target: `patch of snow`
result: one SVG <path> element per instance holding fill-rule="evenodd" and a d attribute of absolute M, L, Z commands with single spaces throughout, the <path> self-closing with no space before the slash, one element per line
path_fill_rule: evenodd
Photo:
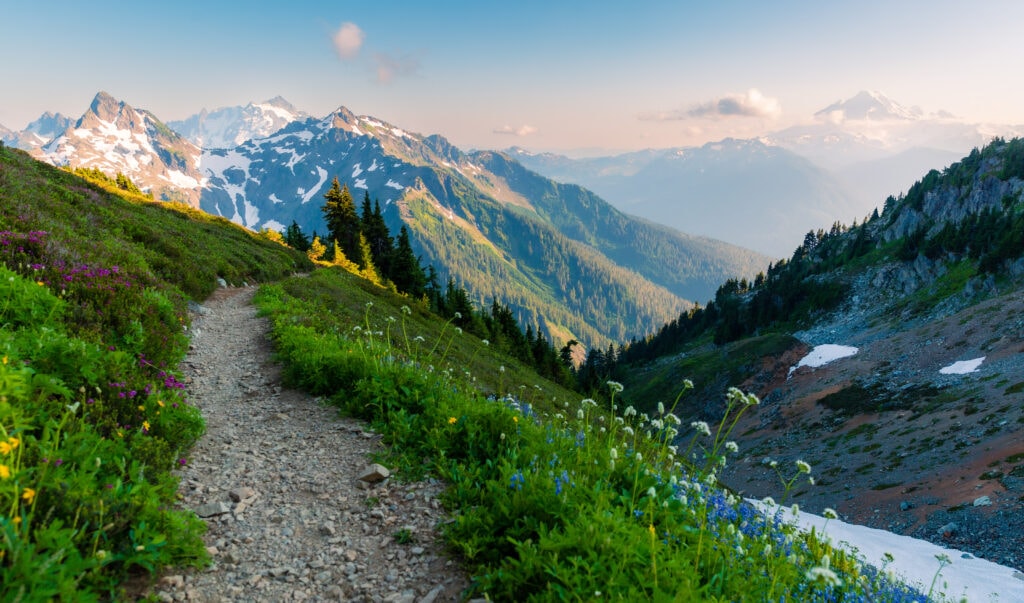
<path fill-rule="evenodd" d="M 410 136 L 407 133 L 400 129 L 396 127 L 391 129 L 392 133 L 400 137 L 406 137 Z"/>
<path fill-rule="evenodd" d="M 269 200 L 276 204 L 280 204 L 283 203 L 283 200 L 279 199 L 276 195 L 275 193 L 271 193 L 269 197 Z"/>
<path fill-rule="evenodd" d="M 805 366 L 816 368 L 823 366 L 835 360 L 855 355 L 858 351 L 857 347 L 832 344 L 824 344 L 815 347 L 804 357 L 800 360 L 796 366 L 790 368 L 789 375 L 799 368 Z"/>
<path fill-rule="evenodd" d="M 356 179 L 363 171 L 361 167 L 361 163 L 356 163 L 353 167 L 352 175 L 351 177 L 352 179 Z"/>
<path fill-rule="evenodd" d="M 397 190 L 404 190 L 404 186 L 390 179 L 386 182 L 385 186 L 393 188 Z"/>
<path fill-rule="evenodd" d="M 196 188 L 200 186 L 200 183 L 196 179 L 177 170 L 170 170 L 166 176 L 160 176 L 168 181 L 173 185 L 180 188 Z"/>
<path fill-rule="evenodd" d="M 377 170 L 379 166 L 378 165 L 376 161 L 376 158 L 374 158 L 370 167 L 368 167 L 366 171 L 368 172 L 372 172 Z"/>
<path fill-rule="evenodd" d="M 242 201 L 245 214 L 244 213 L 245 227 L 254 228 L 259 222 L 259 211 L 257 207 L 249 202 L 247 198 L 243 198 Z"/>
<path fill-rule="evenodd" d="M 921 540 L 899 535 L 883 530 L 847 523 L 837 519 L 827 520 L 820 516 L 800 511 L 795 515 L 787 507 L 781 507 L 781 519 L 794 525 L 806 532 L 812 529 L 851 551 L 864 562 L 881 569 L 885 564 L 885 554 L 890 554 L 895 560 L 886 566 L 886 570 L 892 570 L 899 579 L 926 594 L 940 567 L 937 555 L 945 555 L 952 562 L 942 568 L 935 589 L 953 600 L 965 600 L 969 602 L 1001 602 L 1024 601 L 1024 580 L 1015 569 L 997 564 L 954 549 L 949 549 Z M 763 501 L 747 500 L 765 514 L 774 514 L 780 507 L 769 507 Z"/>
<path fill-rule="evenodd" d="M 383 128 L 384 124 L 378 121 L 374 120 L 370 118 L 364 118 L 360 118 L 362 122 L 374 127 L 379 128 Z"/>
<path fill-rule="evenodd" d="M 974 359 L 954 362 L 954 363 L 939 370 L 939 374 L 956 374 L 961 375 L 976 372 L 985 359 L 984 357 Z"/>
<path fill-rule="evenodd" d="M 318 183 L 311 189 L 304 194 L 300 192 L 299 194 L 302 195 L 302 204 L 309 202 L 313 196 L 321 189 L 328 179 L 328 171 L 318 166 L 316 166 L 316 172 L 318 173 L 319 179 Z"/>
<path fill-rule="evenodd" d="M 286 228 L 286 226 L 275 220 L 271 219 L 264 223 L 263 226 L 264 228 L 275 231 L 280 232 L 284 231 Z"/>
<path fill-rule="evenodd" d="M 366 179 L 357 179 L 354 184 L 353 188 L 357 188 L 368 189 L 366 181 Z"/>
<path fill-rule="evenodd" d="M 351 128 L 352 133 L 356 134 L 358 136 L 362 136 L 366 135 L 355 125 L 352 125 Z"/>

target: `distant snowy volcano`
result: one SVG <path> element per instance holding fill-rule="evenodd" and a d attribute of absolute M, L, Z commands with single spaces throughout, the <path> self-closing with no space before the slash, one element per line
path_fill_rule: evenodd
<path fill-rule="evenodd" d="M 282 97 L 278 96 L 272 99 L 259 103 L 250 103 L 244 106 L 221 107 L 211 112 L 204 110 L 183 120 L 167 122 L 169 127 L 196 145 L 203 148 L 234 148 L 251 139 L 264 138 L 275 133 L 291 123 L 309 117 L 307 113 L 297 109 Z"/>
<path fill-rule="evenodd" d="M 850 99 L 838 101 L 819 111 L 814 114 L 815 118 L 839 123 L 846 120 L 870 120 L 874 121 L 893 120 L 917 120 L 924 116 L 919 108 L 908 108 L 896 102 L 877 91 L 861 91 Z"/>

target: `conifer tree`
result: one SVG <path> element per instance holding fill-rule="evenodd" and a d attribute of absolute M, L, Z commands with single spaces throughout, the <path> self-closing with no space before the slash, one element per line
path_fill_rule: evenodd
<path fill-rule="evenodd" d="M 347 185 L 341 186 L 336 176 L 332 182 L 330 190 L 324 194 L 325 201 L 322 210 L 327 225 L 329 239 L 338 242 L 341 249 L 349 260 L 356 261 L 359 250 L 359 236 L 360 226 L 353 199 Z"/>
<path fill-rule="evenodd" d="M 299 251 L 304 252 L 308 251 L 310 247 L 310 241 L 302 231 L 301 228 L 294 219 L 292 224 L 287 227 L 284 234 L 284 240 L 287 245 Z"/>
<path fill-rule="evenodd" d="M 392 272 L 391 279 L 399 292 L 406 293 L 417 299 L 423 296 L 425 292 L 426 277 L 417 257 L 412 249 L 407 229 L 403 224 L 400 231 L 396 245 L 391 258 L 391 268 Z"/>
<path fill-rule="evenodd" d="M 383 276 L 390 279 L 391 275 L 390 257 L 394 246 L 394 241 L 384 220 L 379 202 L 375 200 L 373 209 L 369 211 L 369 197 L 368 192 L 363 201 L 362 232 L 366 237 L 371 257 L 374 264 Z"/>

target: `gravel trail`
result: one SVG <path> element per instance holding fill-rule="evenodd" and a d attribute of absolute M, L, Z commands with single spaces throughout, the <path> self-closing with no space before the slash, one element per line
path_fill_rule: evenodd
<path fill-rule="evenodd" d="M 437 481 L 398 483 L 388 479 L 372 486 L 357 479 L 372 463 L 370 454 L 380 449 L 379 437 L 362 422 L 344 418 L 309 395 L 282 387 L 268 336 L 268 320 L 258 317 L 251 301 L 256 288 L 221 289 L 194 313 L 191 347 L 183 366 L 189 399 L 201 409 L 208 429 L 193 451 L 189 464 L 181 470 L 180 500 L 209 524 L 205 542 L 215 563 L 208 569 L 164 576 L 152 591 L 162 601 L 348 601 L 426 603 L 458 600 L 469 583 L 462 569 L 443 552 L 435 527 L 447 518 L 437 498 L 443 488 Z"/>

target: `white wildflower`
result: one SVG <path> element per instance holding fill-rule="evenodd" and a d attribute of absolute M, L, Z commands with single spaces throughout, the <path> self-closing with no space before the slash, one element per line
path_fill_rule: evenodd
<path fill-rule="evenodd" d="M 825 508 L 823 511 L 822 516 L 827 519 L 838 519 L 838 514 L 834 509 L 830 508 Z"/>
<path fill-rule="evenodd" d="M 711 433 L 709 425 L 703 421 L 697 421 L 693 422 L 689 425 L 699 433 L 705 436 L 710 436 Z"/>
<path fill-rule="evenodd" d="M 807 579 L 812 582 L 821 582 L 826 586 L 839 586 L 843 583 L 836 573 L 827 567 L 822 567 L 814 567 L 807 571 L 806 574 Z"/>
<path fill-rule="evenodd" d="M 624 388 L 622 384 L 616 381 L 607 381 L 607 385 L 613 393 L 621 393 Z"/>
<path fill-rule="evenodd" d="M 739 452 L 738 444 L 734 441 L 728 441 L 725 443 L 725 447 L 728 452 L 735 454 Z"/>
<path fill-rule="evenodd" d="M 797 460 L 795 463 L 799 473 L 811 473 L 811 466 L 803 460 Z"/>

